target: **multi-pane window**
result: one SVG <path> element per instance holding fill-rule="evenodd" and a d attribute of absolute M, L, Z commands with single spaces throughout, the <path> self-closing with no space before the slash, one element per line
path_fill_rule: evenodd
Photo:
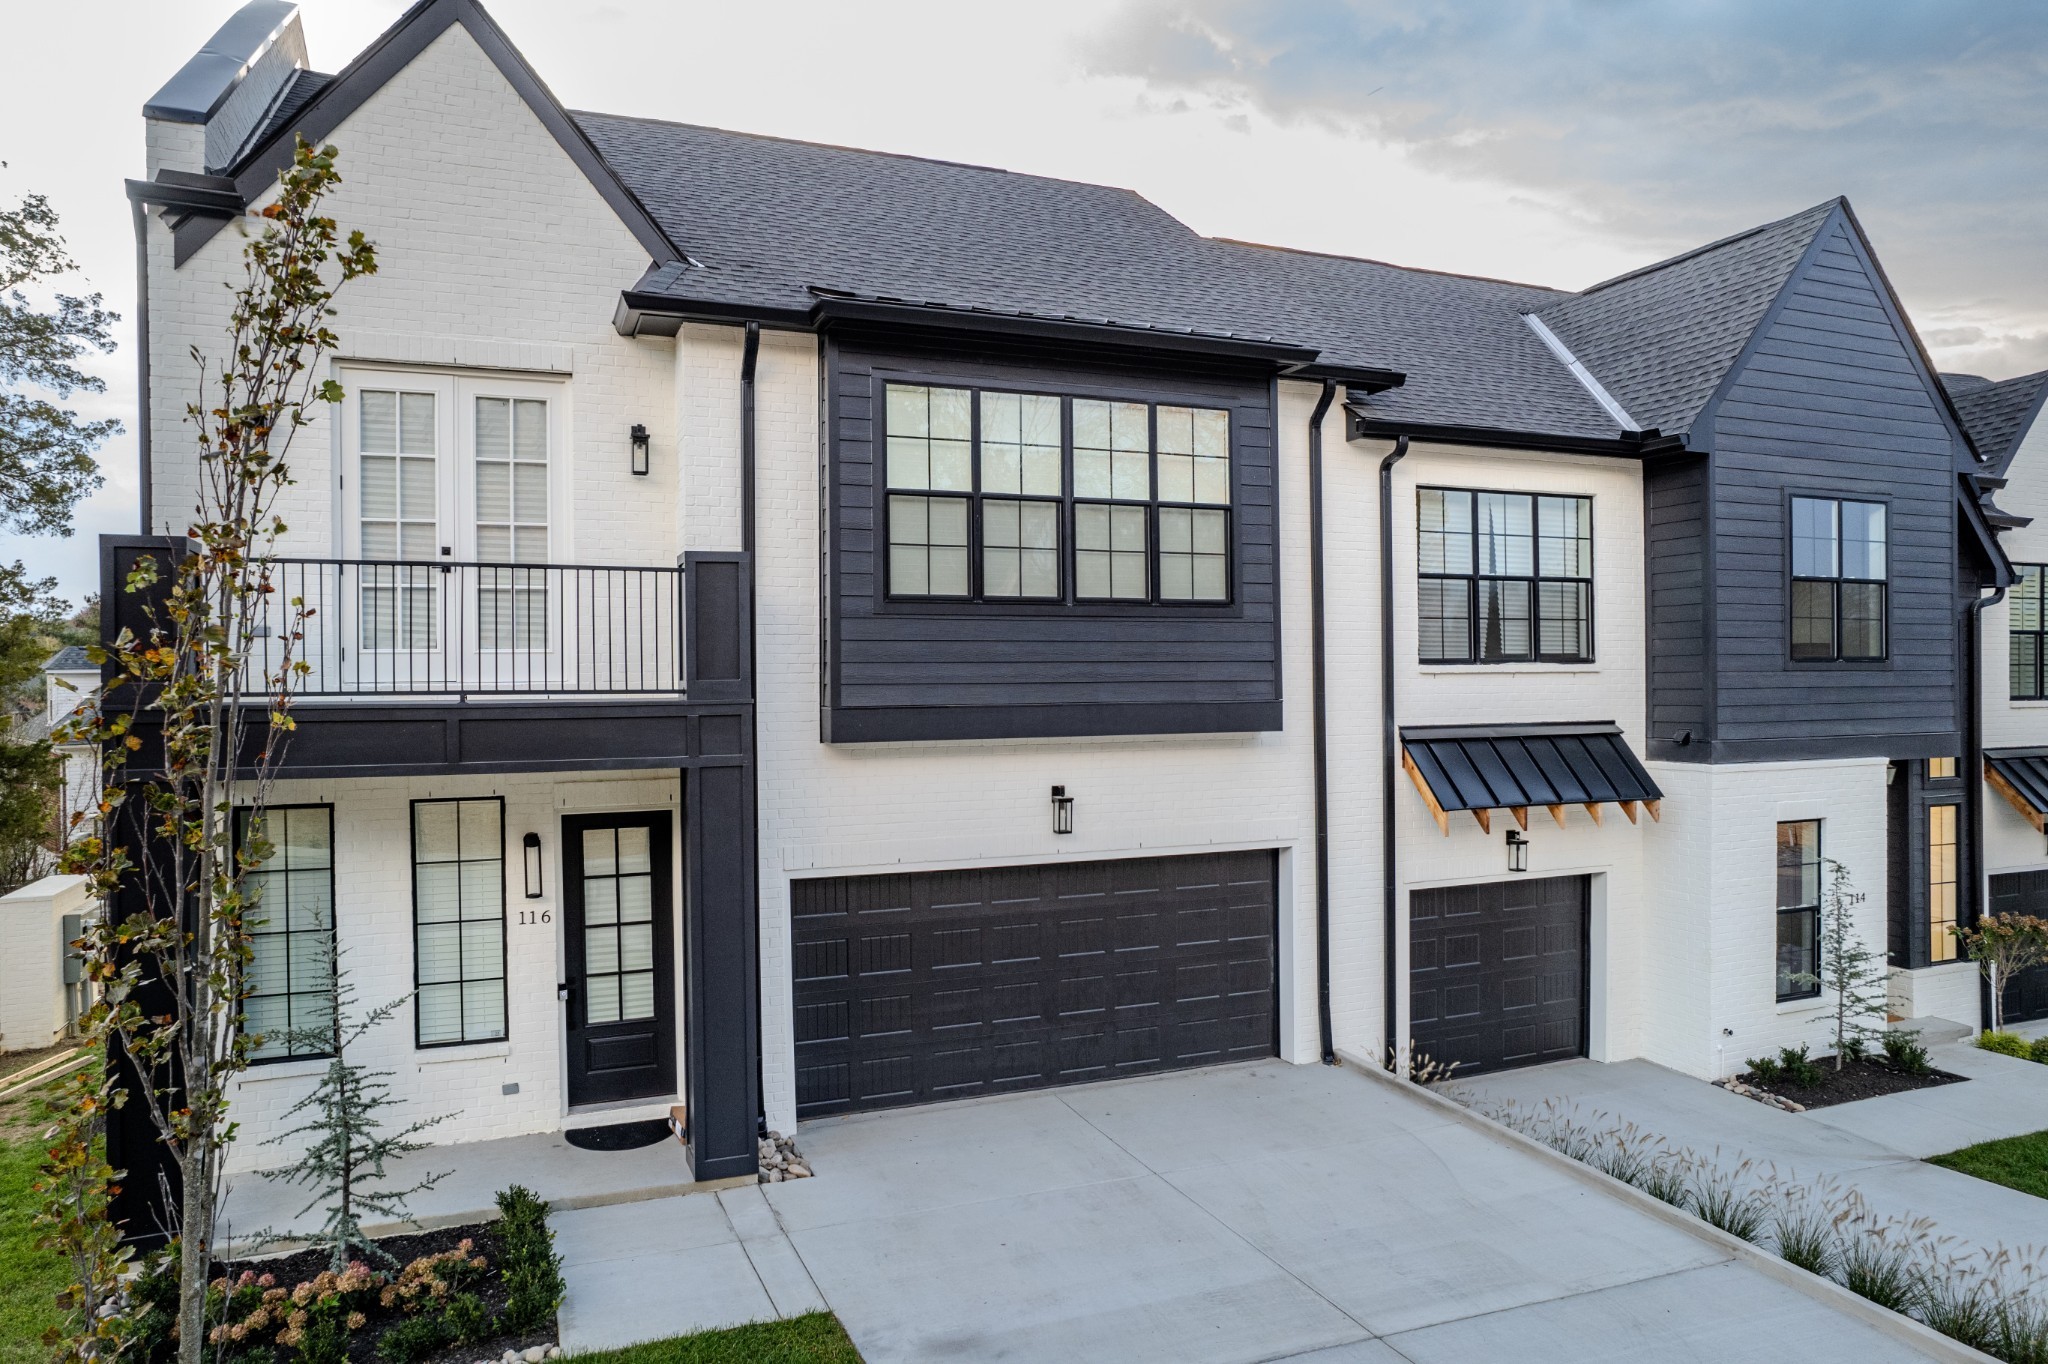
<path fill-rule="evenodd" d="M 2048 699 L 2048 687 L 2044 687 L 2044 646 L 2044 577 L 2048 572 L 2042 565 L 2014 565 L 2017 578 L 2010 595 L 2010 697 L 2015 700 Z"/>
<path fill-rule="evenodd" d="M 987 601 L 1224 602 L 1230 599 L 1232 477 L 1229 416 L 1219 409 L 891 383 L 885 393 L 888 548 L 887 591 L 894 597 L 970 598 Z"/>
<path fill-rule="evenodd" d="M 1796 496 L 1792 500 L 1791 658 L 1802 661 L 1871 661 L 1886 657 L 1886 510 L 1883 504 Z"/>
<path fill-rule="evenodd" d="M 1926 759 L 1926 778 L 1931 781 L 1954 780 L 1957 775 L 1957 761 L 1954 756 Z"/>
<path fill-rule="evenodd" d="M 503 832 L 503 803 L 500 799 L 420 800 L 412 804 L 417 1038 L 420 1046 L 502 1039 L 506 1034 Z"/>
<path fill-rule="evenodd" d="M 1959 875 L 1957 828 L 1959 806 L 1955 804 L 1936 804 L 1928 806 L 1928 879 L 1929 961 L 1936 963 L 1956 960 L 1958 944 L 1953 931 L 1957 922 Z"/>
<path fill-rule="evenodd" d="M 1820 820 L 1781 822 L 1777 825 L 1776 892 L 1777 916 L 1776 997 L 1781 1001 L 1818 997 L 1820 991 L 1819 970 L 1821 881 Z"/>
<path fill-rule="evenodd" d="M 358 391 L 358 502 L 362 556 L 366 559 L 424 564 L 435 558 L 439 533 L 436 393 L 366 388 Z M 361 599 L 363 647 L 371 649 L 422 648 L 435 644 L 434 570 L 426 567 L 365 568 Z"/>
<path fill-rule="evenodd" d="M 251 809 L 236 810 L 236 846 L 247 849 L 257 835 L 270 846 L 269 855 L 249 868 L 244 878 L 251 951 L 243 1006 L 245 1031 L 261 1039 L 251 1052 L 256 1062 L 331 1054 L 335 952 L 332 810 L 329 806 L 273 806 L 264 811 L 260 824 Z"/>
<path fill-rule="evenodd" d="M 1424 487 L 1418 490 L 1418 653 L 1422 662 L 1587 661 L 1592 657 L 1592 501 L 1584 497 Z"/>
<path fill-rule="evenodd" d="M 656 1016 L 653 867 L 649 828 L 629 826 L 588 829 L 582 833 L 582 867 L 584 903 L 585 1022 L 595 1024 L 651 1019 Z"/>
<path fill-rule="evenodd" d="M 474 439 L 477 559 L 486 564 L 545 564 L 549 557 L 548 457 L 549 453 L 548 404 L 543 400 L 480 396 L 474 400 Z M 546 572 L 520 568 L 490 568 L 479 572 L 478 635 L 480 646 L 488 649 L 545 647 L 546 641 Z"/>

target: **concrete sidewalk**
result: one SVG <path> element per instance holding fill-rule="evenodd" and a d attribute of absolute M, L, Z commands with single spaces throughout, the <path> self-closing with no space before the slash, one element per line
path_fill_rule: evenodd
<path fill-rule="evenodd" d="M 2048 1203 L 2019 1192 L 1925 1163 L 1925 1158 L 1979 1142 L 2048 1129 L 2048 1066 L 1988 1053 L 1962 1042 L 1932 1048 L 1934 1067 L 1971 1077 L 1968 1081 L 1793 1115 L 1647 1062 L 1603 1063 L 1574 1061 L 1480 1077 L 1450 1085 L 1451 1096 L 1480 1101 L 1512 1101 L 1525 1108 L 1553 1099 L 1584 1114 L 1606 1113 L 1701 1154 L 1718 1151 L 1722 1165 L 1731 1168 L 1745 1159 L 1772 1166 L 1780 1177 L 1832 1178 L 1859 1191 L 1880 1215 L 1923 1215 L 1934 1219 L 1940 1232 L 1977 1247 L 2048 1246 Z"/>
<path fill-rule="evenodd" d="M 1773 1278 L 1752 1263 L 1411 1092 L 1347 1070 L 1265 1063 L 810 1123 L 798 1135 L 817 1179 L 568 1213 L 554 1219 L 570 1285 L 561 1321 L 566 1349 L 591 1349 L 830 1306 L 871 1364 L 921 1360 L 1312 1361 L 1335 1364 L 1513 1358 L 1520 1364 L 1554 1360 L 1872 1361 L 1928 1358 L 1917 1346 Z"/>

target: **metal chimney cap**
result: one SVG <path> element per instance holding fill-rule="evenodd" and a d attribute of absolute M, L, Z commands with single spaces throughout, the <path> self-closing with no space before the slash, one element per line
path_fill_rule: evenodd
<path fill-rule="evenodd" d="M 230 96 L 253 61 L 265 51 L 297 14 L 298 6 L 290 0 L 248 0 L 144 106 L 144 117 L 184 123 L 206 123 Z"/>

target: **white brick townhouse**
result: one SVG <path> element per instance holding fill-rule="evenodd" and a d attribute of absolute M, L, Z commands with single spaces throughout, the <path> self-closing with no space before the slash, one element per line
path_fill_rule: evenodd
<path fill-rule="evenodd" d="M 1979 459 L 1845 203 L 1837 200 L 1577 294 L 1203 238 L 1126 190 L 563 108 L 472 0 L 424 0 L 335 76 L 311 71 L 292 5 L 255 0 L 147 105 L 148 174 L 133 183 L 147 301 L 145 534 L 107 543 L 109 573 L 177 531 L 192 499 L 188 347 L 213 345 L 250 221 L 299 133 L 342 149 L 333 216 L 376 241 L 382 268 L 343 296 L 333 368 L 348 399 L 300 438 L 284 570 L 317 607 L 250 1014 L 258 1027 L 318 1010 L 329 943 L 366 999 L 413 998 L 371 1045 L 411 1113 L 456 1112 L 434 1135 L 452 1142 L 639 1119 L 686 1100 L 696 1178 L 750 1175 L 759 1125 L 1248 1058 L 1380 1058 L 1407 1045 L 1479 1069 L 1566 1056 L 1647 1057 L 1707 1077 L 1781 1042 L 1818 1039 L 1812 971 L 1822 859 L 1850 868 L 1875 942 L 1895 915 L 1929 915 L 1928 846 L 1893 816 L 1971 762 L 1963 635 L 1967 603 L 2010 579 L 1976 496 Z M 238 1090 L 246 1162 L 320 1063 L 274 1043 Z M 1902 1002 L 1967 1012 L 1975 998 L 1902 956 Z M 1973 913 L 1979 871 L 1950 858 L 1950 906 Z"/>

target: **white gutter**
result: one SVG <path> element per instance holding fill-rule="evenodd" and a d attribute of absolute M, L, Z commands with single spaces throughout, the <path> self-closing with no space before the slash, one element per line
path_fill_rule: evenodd
<path fill-rule="evenodd" d="M 1624 431 L 1639 432 L 1642 428 L 1572 353 L 1555 333 L 1534 314 L 1525 314 L 1523 319 L 1552 352 L 1570 371 L 1594 399 Z"/>

